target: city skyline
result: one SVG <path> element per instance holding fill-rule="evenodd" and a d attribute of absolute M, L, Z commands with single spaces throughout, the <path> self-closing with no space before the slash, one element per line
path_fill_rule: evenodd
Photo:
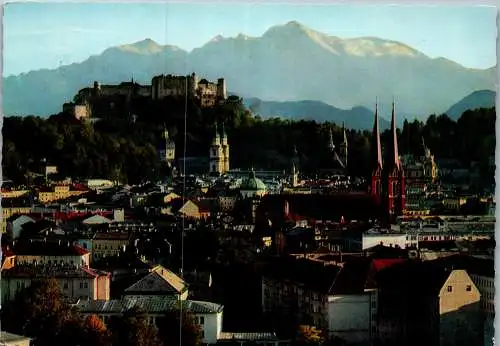
<path fill-rule="evenodd" d="M 4 76 L 15 75 L 25 72 L 46 68 L 53 69 L 59 66 L 84 61 L 90 56 L 102 53 L 106 48 L 150 38 L 159 43 L 173 45 L 188 51 L 202 46 L 216 36 L 233 37 L 241 33 L 253 37 L 258 37 L 271 27 L 295 20 L 317 31 L 342 38 L 373 36 L 400 42 L 418 50 L 432 58 L 444 57 L 466 67 L 484 69 L 496 66 L 496 8 L 484 6 L 433 6 L 345 5 L 307 5 L 240 3 L 231 4 L 181 3 L 106 4 L 88 3 L 9 3 L 4 10 Z M 415 16 L 416 9 L 420 15 Z"/>

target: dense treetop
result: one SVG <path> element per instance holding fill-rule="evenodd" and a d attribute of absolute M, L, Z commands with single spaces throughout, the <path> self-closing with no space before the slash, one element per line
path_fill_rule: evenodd
<path fill-rule="evenodd" d="M 255 116 L 244 107 L 239 97 L 231 96 L 224 104 L 211 108 L 200 109 L 191 99 L 187 104 L 187 127 L 184 129 L 185 100 L 168 99 L 154 103 L 146 98 L 128 102 L 118 99 L 106 103 L 94 105 L 93 114 L 101 117 L 101 121 L 92 124 L 87 121 L 81 122 L 62 112 L 47 119 L 32 116 L 4 118 L 3 131 L 3 173 L 14 181 L 23 182 L 27 171 L 32 170 L 43 160 L 58 167 L 63 176 L 119 179 L 124 182 L 135 183 L 145 179 L 155 179 L 165 175 L 165 169 L 158 161 L 157 149 L 162 145 L 162 132 L 165 125 L 176 144 L 177 157 L 182 156 L 184 143 L 184 130 L 187 135 L 187 156 L 208 156 L 208 149 L 214 134 L 216 121 L 220 126 L 223 122 L 229 138 L 231 157 L 231 167 L 247 168 L 252 165 L 259 168 L 290 169 L 293 147 L 297 146 L 301 171 L 314 171 L 327 148 L 329 125 L 333 128 L 334 141 L 338 146 L 342 139 L 340 124 L 318 123 L 314 121 L 292 121 L 275 118 L 264 120 Z M 467 111 L 455 122 L 445 115 L 431 115 L 425 123 L 416 120 L 412 122 L 404 121 L 399 137 L 400 154 L 423 155 L 422 138 L 437 158 L 455 158 L 467 166 L 474 160 L 486 165 L 495 148 L 495 108 Z M 369 156 L 372 135 L 369 131 L 348 130 L 349 157 L 348 166 L 352 174 L 366 176 L 371 170 Z M 382 134 L 382 143 L 386 142 L 388 131 Z M 132 115 L 137 115 L 135 123 Z"/>

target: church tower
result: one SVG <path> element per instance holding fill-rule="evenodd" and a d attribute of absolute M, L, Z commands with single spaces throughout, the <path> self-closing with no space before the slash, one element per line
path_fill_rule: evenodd
<path fill-rule="evenodd" d="M 160 161 L 165 162 L 171 167 L 173 162 L 175 159 L 175 142 L 169 138 L 169 134 L 167 129 L 165 125 L 164 130 L 162 136 L 164 140 L 164 142 L 162 146 L 163 147 L 160 151 Z"/>
<path fill-rule="evenodd" d="M 343 140 L 341 144 L 340 145 L 340 158 L 345 168 L 346 166 L 347 168 L 348 160 L 348 147 L 346 131 L 344 124 L 343 122 L 342 126 Z"/>
<path fill-rule="evenodd" d="M 395 105 L 393 100 L 392 109 L 390 136 L 387 150 L 385 150 L 384 171 L 384 204 L 385 212 L 388 213 L 389 221 L 393 221 L 396 216 L 402 215 L 405 205 L 405 185 L 403 168 L 399 158 L 398 148 L 397 131 L 395 112 Z"/>
<path fill-rule="evenodd" d="M 378 111 L 378 102 L 376 102 L 374 122 L 373 132 L 372 137 L 372 153 L 371 157 L 373 158 L 372 174 L 371 178 L 370 191 L 371 195 L 376 198 L 379 202 L 382 201 L 382 169 L 383 171 L 382 154 L 380 136 L 379 126 Z"/>
<path fill-rule="evenodd" d="M 213 139 L 212 143 L 210 147 L 210 167 L 209 172 L 214 175 L 218 175 L 222 174 L 223 168 L 223 151 L 222 147 L 221 138 L 217 128 L 217 122 L 215 125 L 215 135 Z"/>
<path fill-rule="evenodd" d="M 292 168 L 291 172 L 292 176 L 292 187 L 297 187 L 298 185 L 298 173 L 299 173 L 296 167 L 294 162 L 292 162 Z"/>
<path fill-rule="evenodd" d="M 221 139 L 222 155 L 222 174 L 228 172 L 230 168 L 229 161 L 230 157 L 229 156 L 229 148 L 228 139 L 227 135 L 225 131 L 224 122 L 222 125 L 222 135 Z"/>
<path fill-rule="evenodd" d="M 333 128 L 329 127 L 329 140 L 327 146 L 328 149 L 332 155 L 335 150 L 335 145 L 334 145 L 332 129 Z"/>

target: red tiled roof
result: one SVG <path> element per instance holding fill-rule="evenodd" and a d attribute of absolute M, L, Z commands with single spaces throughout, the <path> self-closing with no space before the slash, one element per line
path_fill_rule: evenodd
<path fill-rule="evenodd" d="M 71 212 L 54 212 L 40 213 L 42 212 L 25 214 L 26 215 L 36 220 L 39 220 L 46 217 L 53 218 L 63 221 L 70 221 L 79 218 L 86 218 L 95 215 L 100 215 L 104 217 L 113 215 L 113 212 L 109 211 L 97 211 L 93 212 L 85 211 L 73 211 Z"/>
<path fill-rule="evenodd" d="M 73 245 L 74 247 L 74 249 L 78 256 L 79 255 L 84 255 L 89 253 L 90 252 L 86 249 L 78 245 Z"/>
<path fill-rule="evenodd" d="M 374 268 L 376 272 L 378 272 L 383 269 L 387 268 L 395 264 L 402 263 L 406 261 L 406 259 L 374 259 L 372 262 L 373 270 Z"/>

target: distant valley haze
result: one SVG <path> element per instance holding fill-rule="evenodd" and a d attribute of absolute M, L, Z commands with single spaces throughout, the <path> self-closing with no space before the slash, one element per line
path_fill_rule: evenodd
<path fill-rule="evenodd" d="M 439 114 L 445 112 L 462 99 L 478 91 L 495 90 L 496 68 L 469 68 L 447 58 L 432 57 L 406 43 L 381 37 L 367 36 L 343 38 L 319 31 L 299 20 L 289 20 L 269 26 L 261 35 L 252 36 L 244 34 L 228 35 L 215 35 L 204 44 L 190 50 L 158 43 L 153 37 L 116 45 L 110 44 L 104 51 L 76 62 L 68 62 L 56 68 L 33 69 L 24 73 L 4 77 L 4 115 L 25 115 L 32 114 L 44 116 L 60 112 L 63 103 L 70 101 L 79 90 L 97 81 L 103 84 L 116 84 L 133 79 L 141 84 L 150 84 L 153 76 L 161 74 L 186 74 L 194 72 L 202 78 L 213 79 L 224 77 L 229 91 L 244 98 L 247 105 L 253 100 L 279 103 L 300 103 L 292 112 L 312 113 L 323 109 L 321 119 L 312 114 L 303 114 L 304 118 L 314 118 L 324 121 L 326 106 L 339 110 L 331 121 L 337 121 L 342 117 L 364 117 L 373 112 L 377 96 L 380 104 L 380 115 L 388 120 L 390 113 L 390 105 L 394 97 L 399 117 L 424 119 L 432 113 Z M 7 73 L 14 62 L 11 56 L 17 49 L 32 57 L 23 45 L 20 24 L 12 24 L 15 12 L 9 17 L 10 4 L 5 11 L 5 50 Z M 467 42 L 471 51 L 476 47 L 488 46 L 481 40 Z M 169 37 L 169 32 L 175 33 L 176 29 L 168 30 L 175 24 L 165 20 L 164 36 Z M 463 44 L 467 37 L 459 33 L 453 38 L 458 46 Z M 495 31 L 495 8 L 483 18 L 492 20 L 492 27 Z M 96 36 L 89 26 L 88 33 L 80 35 L 90 41 Z M 238 25 L 248 28 L 252 26 L 252 16 Z M 477 50 L 478 61 L 491 52 Z M 325 27 L 325 20 L 318 14 L 318 26 Z M 469 24 L 464 11 L 460 23 Z M 106 36 L 106 29 L 96 27 L 94 31 L 105 30 L 100 34 Z M 469 8 L 470 14 L 473 18 L 476 8 Z M 360 14 L 366 7 L 358 6 Z M 474 57 L 464 52 L 461 56 Z M 145 4 L 143 12 L 150 11 Z M 495 40 L 490 48 L 494 51 Z M 433 37 L 421 38 L 431 41 Z"/>

